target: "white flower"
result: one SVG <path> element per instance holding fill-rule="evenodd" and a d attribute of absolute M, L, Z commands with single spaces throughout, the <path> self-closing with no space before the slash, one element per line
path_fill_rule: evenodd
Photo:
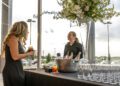
<path fill-rule="evenodd" d="M 79 14 L 77 14 L 77 17 L 81 18 L 81 15 Z"/>
<path fill-rule="evenodd" d="M 92 14 L 93 18 L 95 15 L 96 14 Z"/>
<path fill-rule="evenodd" d="M 84 0 L 80 0 L 83 2 L 84 2 Z"/>
<path fill-rule="evenodd" d="M 73 2 L 71 0 L 67 0 L 69 4 L 70 3 Z"/>
<path fill-rule="evenodd" d="M 80 6 L 79 5 L 75 5 L 74 8 L 76 10 L 80 10 Z"/>
<path fill-rule="evenodd" d="M 96 3 L 100 0 L 93 0 L 94 3 Z"/>
<path fill-rule="evenodd" d="M 85 18 L 84 17 L 84 13 L 83 11 L 80 15 L 81 19 Z"/>
<path fill-rule="evenodd" d="M 89 21 L 89 19 L 99 20 L 103 20 L 108 17 L 109 18 L 110 18 L 116 14 L 117 16 L 117 12 L 114 11 L 114 10 L 114 6 L 113 8 L 111 6 L 111 8 L 107 8 L 105 7 L 109 5 L 109 0 L 75 0 L 77 1 L 77 5 L 73 0 L 62 0 L 63 3 L 64 1 L 63 5 L 63 9 L 60 15 L 62 16 L 60 17 L 67 18 L 68 20 L 72 19 L 74 20 L 77 18 L 70 18 L 67 16 L 72 15 L 74 16 L 75 14 L 75 17 L 79 18 L 81 21 L 82 23 L 82 21 L 84 22 Z M 87 15 L 89 14 L 85 13 L 90 11 L 91 13 L 91 15 L 89 16 Z M 104 7 L 102 8 L 106 10 L 99 10 L 101 9 L 101 8 L 102 5 Z M 99 14 L 96 14 L 96 10 L 100 11 L 99 12 Z M 94 3 L 88 3 L 92 1 Z M 107 14 L 103 16 L 101 16 L 103 14 Z M 93 8 L 93 9 L 91 9 L 89 8 Z M 98 8 L 96 9 L 94 9 L 94 8 Z M 100 14 L 101 17 L 99 17 Z M 113 9 L 112 11 L 111 9 L 112 9 Z"/>
<path fill-rule="evenodd" d="M 85 9 L 85 11 L 89 11 L 89 6 L 86 6 Z"/>
<path fill-rule="evenodd" d="M 79 10 L 72 10 L 72 13 L 75 13 L 76 15 L 80 15 L 82 11 L 81 9 Z"/>

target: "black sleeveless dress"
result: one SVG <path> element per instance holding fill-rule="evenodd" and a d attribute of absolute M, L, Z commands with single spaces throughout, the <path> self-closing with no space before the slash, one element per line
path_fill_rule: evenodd
<path fill-rule="evenodd" d="M 6 60 L 5 66 L 3 70 L 3 78 L 4 86 L 25 86 L 25 75 L 23 69 L 21 60 L 14 61 L 11 56 L 9 45 L 8 47 L 6 44 L 5 55 L 6 53 L 5 58 L 5 62 Z M 20 42 L 18 42 L 19 53 L 21 54 L 24 53 L 24 50 Z"/>

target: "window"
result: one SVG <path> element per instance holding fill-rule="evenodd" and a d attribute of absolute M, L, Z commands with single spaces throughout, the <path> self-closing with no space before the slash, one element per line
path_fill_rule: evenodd
<path fill-rule="evenodd" d="M 70 31 L 75 31 L 80 42 L 84 44 L 83 45 L 85 44 L 85 39 L 86 35 L 84 27 L 79 27 L 74 24 L 71 25 L 70 21 L 69 21 L 65 19 L 53 19 L 54 15 L 55 14 L 50 14 L 50 12 L 55 13 L 61 10 L 61 6 L 59 6 L 58 2 L 57 4 L 57 0 L 42 0 L 43 3 L 42 4 L 43 8 L 42 6 L 42 11 L 45 12 L 49 12 L 42 15 L 42 65 L 47 64 L 53 64 L 53 66 L 55 62 L 54 58 L 56 58 L 58 54 L 59 55 L 62 57 L 63 57 L 64 50 L 65 44 L 69 41 L 67 40 L 67 36 L 69 32 Z"/>
<path fill-rule="evenodd" d="M 13 20 L 12 18 L 13 22 L 13 23 L 17 21 L 26 21 L 28 23 L 29 33 L 28 39 L 26 43 L 26 51 L 27 49 L 31 44 L 36 51 L 37 47 L 37 18 L 33 17 L 36 15 L 37 15 L 37 0 L 13 0 Z M 25 69 L 26 68 L 32 68 L 37 67 L 36 60 L 36 58 L 32 59 L 30 56 L 29 58 L 27 58 L 23 60 L 22 61 Z M 31 42 L 30 44 L 30 40 L 31 38 Z"/>

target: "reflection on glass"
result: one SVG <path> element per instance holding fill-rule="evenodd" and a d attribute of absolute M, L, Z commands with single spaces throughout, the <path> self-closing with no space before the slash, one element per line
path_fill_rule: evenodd
<path fill-rule="evenodd" d="M 110 84 L 114 86 L 120 86 L 120 71 L 119 73 L 120 69 L 120 66 L 118 65 L 113 65 L 105 64 L 101 65 L 93 64 L 80 64 L 78 70 L 79 68 L 78 78 L 84 80 L 88 80 L 96 82 L 102 82 L 100 83 Z"/>

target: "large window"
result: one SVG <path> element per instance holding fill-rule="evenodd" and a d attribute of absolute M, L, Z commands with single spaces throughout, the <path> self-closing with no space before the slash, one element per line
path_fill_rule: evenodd
<path fill-rule="evenodd" d="M 84 41 L 85 37 L 84 27 L 81 28 L 77 27 L 76 26 L 71 28 L 70 26 L 70 22 L 66 20 L 54 20 L 53 17 L 54 15 L 47 14 L 43 14 L 42 17 L 42 53 L 43 61 L 42 59 L 43 64 L 45 62 L 46 64 L 46 58 L 50 55 L 51 57 L 55 57 L 57 53 L 60 53 L 62 57 L 63 55 L 64 47 L 68 40 L 67 39 L 67 35 L 69 31 L 74 30 L 77 34 L 78 37 L 80 41 Z M 32 23 L 31 27 L 30 27 L 30 22 L 28 22 L 29 27 L 30 29 L 31 28 L 31 33 L 29 36 L 27 43 L 27 48 L 30 44 L 30 35 L 31 35 L 31 44 L 36 51 L 37 48 L 37 19 L 34 15 L 37 15 L 37 0 L 13 0 L 13 22 L 21 20 L 28 21 L 26 20 L 31 19 L 35 21 L 36 21 L 36 22 L 32 22 Z M 56 12 L 62 8 L 58 5 L 57 0 L 42 0 L 42 8 L 43 12 L 46 11 L 50 11 L 48 12 L 54 11 Z M 26 65 L 28 62 L 28 66 L 29 65 L 36 62 L 36 59 L 30 61 L 30 59 L 26 59 L 22 62 Z M 83 38 L 81 40 L 81 36 L 80 36 L 81 34 Z M 33 65 L 36 66 L 36 65 L 37 64 Z M 27 3 L 27 7 L 26 5 Z M 45 60 L 44 58 L 45 56 Z"/>
<path fill-rule="evenodd" d="M 43 14 L 42 17 L 42 56 L 42 64 L 47 63 L 52 58 L 56 57 L 57 53 L 60 53 L 62 57 L 63 55 L 64 47 L 67 42 L 68 42 L 67 37 L 68 32 L 71 31 L 75 31 L 80 42 L 81 43 L 85 46 L 84 47 L 85 49 L 86 37 L 86 28 L 84 25 L 80 27 L 77 26 L 73 24 L 73 25 L 67 20 L 60 19 L 58 20 L 53 19 L 54 14 Z M 28 21 L 28 19 L 32 19 L 31 26 L 30 28 L 30 22 L 28 22 L 29 27 L 29 31 L 31 31 L 31 34 L 29 34 L 29 36 L 26 47 L 28 47 L 30 44 L 30 38 L 31 40 L 31 44 L 36 51 L 37 49 L 37 10 L 37 0 L 13 0 L 13 22 L 21 20 Z M 107 26 L 99 22 L 96 22 L 95 28 L 96 32 L 96 38 L 95 36 L 96 42 L 96 49 L 95 47 L 96 52 L 97 53 L 95 53 L 97 57 L 103 57 L 103 59 L 99 58 L 96 58 L 101 61 L 99 63 L 105 59 L 107 59 Z M 119 50 L 120 52 L 119 43 L 120 43 L 119 36 L 119 29 L 118 29 L 120 24 L 118 23 L 119 21 L 119 17 L 115 18 L 115 17 L 111 19 L 112 24 L 110 26 L 110 49 L 111 57 L 119 57 L 120 55 Z M 57 0 L 42 0 L 42 11 L 55 12 L 59 12 L 57 11 L 61 10 L 61 7 L 58 5 Z M 28 65 L 31 67 L 30 65 L 32 65 L 32 67 L 36 67 L 36 58 L 33 59 L 35 60 L 25 59 L 23 62 L 24 65 Z M 116 10 L 120 11 L 120 8 L 118 4 L 120 1 L 114 1 L 112 0 L 116 7 Z M 31 27 L 31 30 L 30 29 Z"/>
<path fill-rule="evenodd" d="M 71 25 L 70 21 L 63 19 L 53 19 L 54 14 L 43 14 L 42 17 L 43 21 L 42 22 L 42 54 L 43 58 L 42 59 L 44 60 L 41 60 L 45 63 L 44 64 L 48 63 L 48 60 L 49 62 L 51 58 L 51 61 L 54 61 L 54 59 L 57 55 L 58 52 L 61 56 L 62 58 L 63 56 L 64 48 L 66 43 L 68 42 L 67 37 L 67 36 L 70 30 L 71 31 L 75 31 L 80 42 L 84 44 L 82 45 L 85 45 L 85 38 L 86 36 L 85 29 L 84 25 L 83 27 L 79 27 L 74 24 Z M 53 12 L 57 12 L 61 10 L 61 8 L 57 2 L 57 0 L 42 0 L 43 2 L 43 13 L 44 11 Z"/>
<path fill-rule="evenodd" d="M 56 56 L 57 53 L 61 53 L 61 56 L 63 56 L 64 45 L 66 44 L 68 40 L 67 39 L 67 35 L 69 31 L 75 31 L 80 42 L 83 43 L 85 49 L 86 34 L 86 30 L 85 26 L 82 26 L 80 27 L 72 25 L 72 27 L 70 27 L 70 22 L 66 20 L 62 19 L 56 20 L 53 19 L 53 15 L 49 14 L 45 14 L 41 17 L 43 18 L 42 27 L 43 31 L 42 34 L 42 48 L 43 52 L 42 55 L 46 57 L 47 56 L 48 58 L 49 54 L 47 53 L 50 53 L 52 58 L 53 57 Z M 100 22 L 96 22 L 95 25 L 95 54 L 97 58 L 96 57 L 96 62 L 101 63 L 106 63 L 108 58 L 108 38 L 107 25 Z M 119 37 L 120 37 L 119 33 L 119 29 L 120 25 L 119 23 L 120 17 L 114 17 L 109 21 L 113 23 L 109 25 L 109 30 L 110 30 L 109 34 L 110 40 L 110 50 L 111 60 L 113 64 L 120 63 L 120 58 L 119 60 L 120 55 L 119 50 L 120 52 L 120 41 Z M 61 7 L 58 5 L 57 0 L 42 0 L 43 2 L 43 11 L 47 11 L 51 12 L 52 11 L 58 12 L 60 9 L 61 11 Z M 116 0 L 110 0 L 112 1 L 110 2 L 115 4 L 115 11 L 116 9 L 119 13 L 120 11 L 120 1 Z M 53 4 L 50 4 L 51 3 Z"/>
<path fill-rule="evenodd" d="M 36 51 L 37 49 L 37 18 L 33 16 L 37 15 L 37 0 L 13 0 L 13 20 L 12 18 L 13 22 L 13 23 L 17 21 L 26 21 L 28 23 L 29 31 L 29 35 L 28 39 L 26 43 L 26 51 L 27 49 L 31 44 Z M 37 67 L 36 62 L 35 64 L 36 58 L 33 59 L 29 57 L 30 58 L 27 58 L 23 60 L 22 61 L 25 68 L 29 68 L 30 66 L 30 68 L 35 67 Z M 31 38 L 31 42 L 30 44 L 30 40 Z M 31 26 L 30 24 L 31 22 Z"/>

